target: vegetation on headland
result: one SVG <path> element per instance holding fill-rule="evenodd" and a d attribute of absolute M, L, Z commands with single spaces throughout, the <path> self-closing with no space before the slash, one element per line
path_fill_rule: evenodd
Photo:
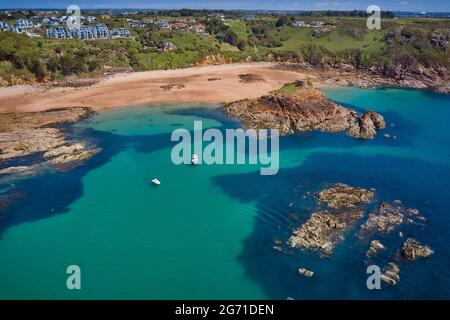
<path fill-rule="evenodd" d="M 201 64 L 252 61 L 304 62 L 317 66 L 336 66 L 349 65 L 358 69 L 377 70 L 384 75 L 393 76 L 400 72 L 416 72 L 424 68 L 450 68 L 450 55 L 448 44 L 450 37 L 450 19 L 393 18 L 392 14 L 384 13 L 381 30 L 369 30 L 366 26 L 366 20 L 361 12 L 340 13 L 326 12 L 313 14 L 295 13 L 287 15 L 263 14 L 244 20 L 241 13 L 226 13 L 226 19 L 208 16 L 209 11 L 175 10 L 157 13 L 137 13 L 131 16 L 116 15 L 104 20 L 99 15 L 99 21 L 115 27 L 127 25 L 126 19 L 164 18 L 168 20 L 174 17 L 192 17 L 206 26 L 206 33 L 197 33 L 187 30 L 164 30 L 153 24 L 131 30 L 135 39 L 93 40 L 75 40 L 33 39 L 23 35 L 10 32 L 0 32 L 0 86 L 59 80 L 69 76 L 85 77 L 102 76 L 110 70 L 132 70 L 137 71 L 182 68 Z M 299 21 L 323 21 L 324 25 L 317 28 L 294 28 L 292 22 Z M 169 42 L 175 45 L 171 50 L 164 50 L 164 44 Z"/>

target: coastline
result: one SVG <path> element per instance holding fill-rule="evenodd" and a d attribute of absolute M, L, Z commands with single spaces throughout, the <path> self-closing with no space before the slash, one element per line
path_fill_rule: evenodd
<path fill-rule="evenodd" d="M 45 152 L 44 157 L 55 157 L 49 161 L 45 159 L 44 163 L 52 163 L 57 169 L 65 170 L 78 165 L 90 158 L 100 150 L 81 142 L 69 143 L 63 130 L 56 127 L 58 123 L 74 122 L 95 112 L 108 109 L 148 105 L 208 105 L 223 106 L 228 116 L 235 118 L 251 127 L 257 126 L 259 120 L 264 126 L 279 128 L 285 134 L 298 130 L 303 131 L 315 130 L 334 132 L 349 130 L 347 134 L 354 137 L 368 139 L 375 137 L 377 129 L 385 129 L 383 116 L 367 110 L 360 118 L 356 112 L 331 103 L 318 91 L 321 89 L 352 86 L 363 88 L 392 87 L 392 80 L 359 72 L 344 72 L 337 69 L 320 69 L 305 65 L 270 63 L 261 63 L 229 64 L 160 71 L 139 72 L 116 75 L 88 85 L 66 87 L 55 85 L 18 86 L 0 89 L 0 113 L 3 117 L 0 126 L 0 175 L 21 174 L 35 174 L 35 164 L 26 167 L 13 165 L 9 160 L 23 157 L 36 152 Z M 283 93 L 283 88 L 294 83 L 299 93 L 293 101 L 288 94 L 277 97 L 275 102 L 270 102 L 271 98 L 276 92 Z M 258 112 L 245 112 L 247 103 L 256 103 L 262 107 Z M 281 102 L 288 105 L 287 110 L 301 108 L 301 113 L 286 113 L 282 110 L 287 106 L 276 105 Z M 411 89 L 432 89 L 411 86 L 416 82 L 409 82 Z M 298 85 L 309 87 L 311 90 L 299 90 Z"/>
<path fill-rule="evenodd" d="M 89 107 L 97 111 L 108 108 L 115 108 L 133 105 L 158 104 L 219 104 L 247 98 L 256 98 L 271 91 L 278 89 L 285 84 L 306 77 L 298 72 L 279 69 L 276 63 L 248 63 L 246 64 L 230 64 L 159 71 L 147 71 L 116 75 L 89 87 L 76 88 L 54 87 L 49 89 L 44 86 L 34 86 L 12 87 L 3 89 L 0 98 L 0 113 L 13 112 L 29 112 L 77 106 Z M 256 74 L 262 77 L 262 81 L 242 82 L 239 77 L 243 74 Z"/>
<path fill-rule="evenodd" d="M 321 88 L 353 87 L 357 88 L 374 89 L 385 88 L 402 89 L 425 90 L 441 94 L 450 94 L 450 82 L 448 77 L 442 77 L 436 74 L 430 74 L 422 77 L 410 74 L 403 74 L 397 78 L 384 75 L 375 70 L 360 70 L 348 65 L 343 65 L 339 67 L 329 67 L 331 66 L 316 67 L 306 63 L 280 63 L 280 68 L 295 71 L 302 74 L 306 74 L 313 80 L 316 87 Z"/>
<path fill-rule="evenodd" d="M 331 69 L 327 68 L 323 69 L 305 65 L 265 62 L 215 65 L 167 70 L 160 70 L 119 74 L 109 77 L 88 86 L 68 86 L 28 85 L 0 88 L 0 113 L 15 112 L 31 112 L 71 107 L 76 106 L 89 107 L 97 111 L 104 109 L 131 106 L 158 104 L 166 105 L 181 104 L 222 104 L 244 99 L 254 99 L 280 88 L 284 85 L 299 80 L 311 80 L 318 89 L 327 88 L 352 86 L 362 88 L 378 88 L 382 87 L 405 88 L 428 90 L 440 93 L 449 93 L 449 87 L 447 83 L 434 88 L 415 79 L 407 79 L 402 82 L 378 75 L 352 70 Z M 239 77 L 246 74 L 258 75 L 262 79 L 245 82 Z"/>
<path fill-rule="evenodd" d="M 257 184 L 261 183 L 261 189 L 257 189 L 250 194 L 257 194 L 261 190 L 267 190 L 269 187 L 275 190 L 274 193 L 270 194 L 270 199 L 282 199 L 281 204 L 285 206 L 292 201 L 293 201 L 295 207 L 286 209 L 286 216 L 290 211 L 297 212 L 297 215 L 300 216 L 299 220 L 294 220 L 294 218 L 290 218 L 286 223 L 282 225 L 282 229 L 279 229 L 278 224 L 275 223 L 279 221 L 275 219 L 275 215 L 273 216 L 275 221 L 273 227 L 270 226 L 270 231 L 275 230 L 273 235 L 271 232 L 263 234 L 261 238 L 257 238 L 255 243 L 255 234 L 261 234 L 261 224 L 265 224 L 268 229 L 266 222 L 260 218 L 255 219 L 256 221 L 254 228 L 251 235 L 252 242 L 249 243 L 245 248 L 245 257 L 246 266 L 251 267 L 252 257 L 247 250 L 251 250 L 251 246 L 254 248 L 256 243 L 262 243 L 258 241 L 262 239 L 267 240 L 263 243 L 268 245 L 263 247 L 263 249 L 266 250 L 268 256 L 272 257 L 272 255 L 274 256 L 273 260 L 278 261 L 282 259 L 292 259 L 291 257 L 286 255 L 278 251 L 274 248 L 272 251 L 272 238 L 276 237 L 277 241 L 281 241 L 282 245 L 279 247 L 286 252 L 289 250 L 295 251 L 295 257 L 299 257 L 299 259 L 290 264 L 283 262 L 283 268 L 289 268 L 290 272 L 281 272 L 274 264 L 270 264 L 270 268 L 268 272 L 272 274 L 287 274 L 286 279 L 293 281 L 310 281 L 309 279 L 303 278 L 304 276 L 296 273 L 297 268 L 301 267 L 305 267 L 311 270 L 315 273 L 314 277 L 311 281 L 316 281 L 320 283 L 331 283 L 324 272 L 321 272 L 321 264 L 324 268 L 328 268 L 328 265 L 325 260 L 321 259 L 320 258 L 321 251 L 317 252 L 313 250 L 307 251 L 306 250 L 307 254 L 303 254 L 304 249 L 300 248 L 291 248 L 284 244 L 283 240 L 287 239 L 286 237 L 291 235 L 292 230 L 292 224 L 295 223 L 295 228 L 301 228 L 303 222 L 309 221 L 311 216 L 315 213 L 315 207 L 311 207 L 311 211 L 308 206 L 308 212 L 303 215 L 299 208 L 302 208 L 298 205 L 300 201 L 313 201 L 315 193 L 313 192 L 308 200 L 303 200 L 303 194 L 306 194 L 306 192 L 312 190 L 317 190 L 313 188 L 320 185 L 316 184 L 317 181 L 325 181 L 331 184 L 322 187 L 333 187 L 334 185 L 333 183 L 337 181 L 349 181 L 348 183 L 352 186 L 359 186 L 365 188 L 369 191 L 372 186 L 381 193 L 376 193 L 382 195 L 385 190 L 387 190 L 381 187 L 385 184 L 384 183 L 381 178 L 375 179 L 374 176 L 381 176 L 379 171 L 371 171 L 376 167 L 371 167 L 371 162 L 364 159 L 368 157 L 358 157 L 358 152 L 354 155 L 343 158 L 340 158 L 343 156 L 326 156 L 321 160 L 317 159 L 321 157 L 315 157 L 309 158 L 306 166 L 299 167 L 289 170 L 287 167 L 280 177 L 276 182 L 277 183 L 274 187 L 272 180 L 269 184 L 265 184 L 259 179 Z M 114 196 L 112 197 L 110 192 L 104 197 L 111 197 L 114 198 L 113 202 L 115 206 L 116 206 L 122 202 L 127 203 L 133 201 L 135 204 L 137 199 L 145 199 L 143 203 L 139 202 L 139 207 L 143 213 L 142 212 L 142 216 L 133 216 L 134 221 L 139 221 L 139 225 L 143 224 L 148 231 L 149 225 L 151 226 L 150 220 L 141 220 L 141 217 L 152 216 L 148 214 L 149 210 L 148 207 L 145 207 L 146 204 L 153 206 L 155 202 L 155 200 L 151 201 L 147 200 L 154 195 L 154 199 L 168 199 L 162 195 L 162 192 L 167 192 L 167 194 L 174 193 L 174 187 L 181 185 L 180 189 L 182 189 L 185 184 L 185 181 L 180 182 L 180 181 L 176 179 L 177 183 L 168 183 L 163 185 L 165 186 L 157 191 L 151 188 L 143 188 L 139 181 L 134 179 L 132 172 L 137 172 L 136 175 L 144 176 L 143 180 L 153 175 L 153 169 L 149 168 L 143 175 L 141 170 L 135 171 L 135 162 L 127 163 L 127 166 L 123 166 L 123 158 L 119 157 L 120 158 L 115 157 L 118 161 L 113 163 L 115 164 L 121 163 L 122 168 L 126 167 L 128 170 L 124 171 L 124 170 L 121 171 L 124 176 L 120 176 L 120 180 L 126 182 L 122 184 L 127 186 L 127 192 L 133 185 L 140 188 L 146 190 L 141 192 L 146 195 L 146 197 L 142 196 L 139 192 L 136 197 L 130 197 L 130 194 L 136 193 L 135 189 L 130 189 L 130 193 L 126 193 L 128 201 L 123 201 L 123 198 L 117 196 L 113 191 L 120 188 L 108 190 L 108 191 L 113 193 Z M 345 265 L 359 265 L 365 263 L 366 260 L 371 263 L 375 261 L 379 262 L 381 258 L 386 258 L 389 264 L 393 259 L 394 251 L 402 249 L 402 244 L 406 241 L 407 237 L 401 239 L 400 236 L 397 236 L 398 232 L 393 232 L 389 238 L 388 237 L 381 239 L 384 246 L 388 247 L 390 251 L 389 252 L 382 249 L 374 253 L 371 257 L 366 257 L 364 252 L 369 248 L 369 244 L 366 239 L 361 240 L 357 240 L 349 246 L 341 243 L 341 248 L 346 251 L 343 253 L 347 255 L 347 258 L 350 254 L 353 258 L 345 261 Z M 102 224 L 102 228 L 110 230 L 115 225 L 114 222 L 116 222 L 115 217 L 120 217 L 121 215 L 120 211 L 123 207 L 118 206 L 118 210 L 113 212 L 109 211 L 109 207 L 105 207 L 104 211 L 100 211 L 100 214 L 91 214 L 91 212 L 84 207 L 69 206 L 75 208 L 68 212 L 68 214 L 64 214 L 61 209 L 57 208 L 56 211 L 49 213 L 51 207 L 52 209 L 54 205 L 54 201 L 49 201 L 48 206 L 40 208 L 39 212 L 43 212 L 47 213 L 46 215 L 41 217 L 41 219 L 48 218 L 50 220 L 57 215 L 58 218 L 53 220 L 61 221 L 61 226 L 68 225 L 68 221 L 72 218 L 79 219 L 83 219 L 90 215 L 93 217 L 98 217 L 104 219 L 104 217 L 112 217 L 112 219 L 106 219 L 113 222 L 105 227 Z M 240 198 L 231 192 L 235 192 L 237 193 L 242 192 L 243 189 L 236 189 L 233 183 L 226 183 L 226 181 L 235 181 L 237 178 L 240 181 L 244 181 L 243 185 L 254 183 L 256 178 L 254 176 L 238 175 L 236 177 L 236 172 L 231 172 L 231 175 L 228 171 L 229 176 L 221 176 L 219 181 L 217 182 L 217 186 L 221 187 L 224 191 L 224 193 L 227 192 L 227 197 L 223 197 L 226 201 L 230 201 L 228 194 L 232 195 L 232 199 L 236 200 L 236 203 L 240 204 L 239 203 Z M 401 269 L 401 278 L 400 283 L 398 280 L 394 280 L 398 283 L 402 284 L 390 290 L 395 292 L 396 296 L 402 296 L 403 293 L 402 288 L 410 283 L 409 281 L 410 275 L 414 277 L 414 271 L 418 269 L 423 272 L 427 276 L 429 268 L 433 268 L 434 267 L 428 267 L 426 269 L 421 268 L 422 262 L 420 262 L 413 264 L 408 261 L 400 260 L 400 263 L 397 262 L 398 268 Z M 340 171 L 332 169 L 335 165 L 337 169 L 338 168 L 344 167 L 344 174 L 348 177 L 345 165 L 338 161 L 336 165 L 333 164 L 335 159 L 341 159 L 341 161 L 348 163 L 352 163 L 351 165 L 352 167 L 356 165 L 360 168 L 368 167 L 365 169 L 370 178 L 370 181 L 365 183 L 358 180 L 353 180 L 352 176 L 350 175 L 350 178 L 347 178 L 340 173 Z M 158 171 L 158 176 L 166 181 L 172 181 L 177 175 L 173 174 L 173 176 L 163 171 L 162 167 L 164 166 L 160 165 L 165 163 L 167 159 L 162 155 L 159 159 L 157 156 L 155 161 L 155 155 L 159 152 L 147 154 L 145 158 L 140 158 L 139 161 L 143 161 L 145 159 L 153 159 L 152 167 L 159 166 Z M 421 243 L 430 244 L 432 249 L 436 250 L 437 254 L 432 256 L 427 262 L 427 267 L 429 262 L 435 264 L 436 258 L 441 259 L 442 255 L 442 247 L 439 246 L 429 238 L 425 237 L 418 237 Z M 424 215 L 429 216 L 429 214 L 426 210 L 422 211 L 423 208 L 418 206 L 416 203 L 412 202 L 410 197 L 397 190 L 397 192 L 392 191 L 396 198 L 403 200 L 407 208 L 420 208 Z M 78 177 L 80 176 L 85 177 L 85 175 L 79 174 L 76 172 L 86 172 L 97 171 L 92 168 L 96 168 L 96 165 L 92 164 L 99 160 L 94 160 L 94 162 L 89 162 L 86 166 L 75 172 L 75 177 L 71 176 L 66 180 L 62 180 L 66 183 L 73 180 L 75 185 L 78 180 Z M 293 188 L 299 184 L 299 180 L 298 177 L 304 175 L 308 178 L 310 178 L 312 174 L 318 174 L 317 180 L 312 180 L 312 182 L 303 187 L 302 192 L 293 191 Z M 169 227 L 167 229 L 163 227 L 161 232 L 154 238 L 149 239 L 143 235 L 145 235 L 145 231 L 142 231 L 142 235 L 139 229 L 139 238 L 136 240 L 144 239 L 148 240 L 148 243 L 155 243 L 155 239 L 162 239 L 161 235 L 168 231 Z M 258 208 L 267 208 L 270 204 L 267 202 L 262 202 L 267 200 L 268 197 L 263 199 L 258 195 L 256 199 L 258 200 L 257 207 L 259 211 L 257 211 L 258 215 L 262 215 L 266 213 L 263 210 Z M 83 182 L 83 188 L 86 188 L 88 197 L 99 188 L 93 188 L 92 185 L 88 185 L 94 179 L 83 179 L 88 182 Z M 302 152 L 305 146 L 297 141 L 292 141 L 293 145 L 297 148 L 292 150 L 293 154 L 297 152 L 299 153 Z M 192 200 L 192 195 L 187 196 L 180 201 L 182 204 L 191 203 L 194 201 L 198 201 L 197 199 L 201 198 L 196 190 L 197 198 L 193 198 L 196 200 Z M 237 220 L 242 216 L 245 216 L 245 221 L 249 220 L 246 215 L 244 215 L 244 212 L 248 214 L 247 210 L 242 209 L 242 214 L 238 215 L 234 218 L 237 219 L 236 224 L 241 224 L 243 220 Z M 331 140 L 334 141 L 341 141 L 341 140 L 332 136 L 326 136 L 323 140 L 313 141 L 313 145 L 317 142 L 323 141 L 323 142 Z M 193 175 L 186 175 L 186 181 L 188 181 L 194 177 L 199 175 L 197 170 L 194 172 L 193 170 L 185 171 Z M 277 293 L 279 291 L 272 291 L 274 288 L 270 288 L 270 282 L 269 285 L 265 284 L 265 288 L 269 288 L 268 291 L 273 293 L 274 297 L 282 297 L 282 295 Z M 218 211 L 213 210 L 223 205 L 221 202 L 217 205 L 211 205 L 211 207 L 207 207 L 206 211 L 211 210 L 214 212 L 223 212 L 217 209 Z M 351 268 L 346 268 L 341 264 L 333 265 L 332 268 L 342 268 L 343 272 L 347 272 L 344 270 L 355 270 Z M 342 257 L 340 252 L 343 252 L 338 250 L 333 253 L 333 261 Z M 310 167 L 311 163 L 315 163 L 319 161 L 318 167 L 326 170 L 314 170 Z M 109 180 L 105 180 L 104 178 L 96 176 L 96 181 L 103 181 L 99 184 L 104 183 L 105 185 L 110 184 Z M 149 122 L 143 121 L 140 119 L 136 119 L 136 122 L 129 122 L 128 126 L 133 124 L 143 123 L 145 122 L 145 126 L 147 126 Z M 269 208 L 273 208 L 275 209 L 272 211 L 283 212 L 283 208 L 275 207 L 273 203 L 271 203 Z M 104 230 L 100 228 L 100 232 L 94 234 L 95 236 L 95 240 L 99 239 L 103 240 L 101 233 Z M 404 233 L 405 228 L 409 228 L 410 224 L 408 224 L 398 226 L 398 230 L 402 230 Z M 305 228 L 309 226 L 309 227 L 314 226 L 314 223 L 319 222 L 314 219 L 307 224 Z M 70 235 L 73 231 L 75 235 L 77 231 L 76 229 L 79 225 L 77 223 L 73 230 L 70 226 Z M 176 237 L 173 243 L 178 243 L 175 241 L 184 241 L 185 237 Z M 171 212 L 176 212 L 180 213 L 180 217 L 182 217 L 182 210 L 175 210 L 171 206 Z M 100 198 L 96 198 L 97 203 L 105 203 L 104 198 Z M 264 280 L 265 274 L 258 273 L 258 279 Z M 44 245 L 41 246 L 39 242 L 37 242 L 37 251 L 41 254 L 40 247 L 44 247 Z M 353 273 L 349 272 L 348 273 L 344 273 L 346 277 L 354 277 Z M 292 295 L 296 297 L 301 297 L 300 293 L 295 293 L 293 294 L 289 293 L 289 295 Z M 53 233 L 50 233 L 51 236 L 47 237 L 49 238 L 61 240 L 53 235 Z M 382 141 L 386 141 L 386 143 L 392 143 L 395 145 L 397 142 L 385 140 L 381 139 Z M 339 173 L 335 175 L 327 176 L 330 172 L 334 172 L 336 171 Z M 358 161 L 354 163 L 351 162 L 351 157 L 355 157 Z M 202 216 L 198 215 L 198 220 L 192 219 L 196 223 L 201 220 Z M 133 179 L 127 180 L 122 178 L 125 176 L 131 176 Z M 321 166 L 326 163 L 330 164 L 331 169 L 326 167 Z M 148 138 L 144 138 L 150 146 L 153 140 L 148 140 Z M 374 153 L 377 151 L 376 147 L 377 142 L 370 145 L 375 148 Z M 138 141 L 139 137 L 134 135 L 131 139 Z M 125 279 L 129 282 L 129 274 L 125 273 Z M 124 120 L 127 121 L 129 119 L 116 119 L 122 124 Z M 337 230 L 333 229 L 332 232 L 345 232 L 345 230 Z M 347 235 L 347 241 L 353 239 L 351 235 Z M 151 280 L 147 279 L 149 286 L 154 284 Z M 15 194 L 13 192 L 10 197 L 13 202 Z M 69 199 L 66 203 L 73 203 L 74 199 Z M 90 224 L 94 225 L 99 223 L 91 220 Z M 119 270 L 124 267 L 120 263 L 117 268 Z M 228 230 L 223 230 L 223 234 L 229 234 Z M 133 257 L 128 257 L 128 261 L 133 261 L 134 263 Z M 379 264 L 382 269 L 384 265 L 385 260 L 382 260 L 383 264 Z M 80 201 L 85 201 L 82 194 L 80 197 Z M 282 290 L 285 290 L 281 293 L 285 294 L 287 288 L 283 287 Z M 417 195 L 417 191 L 411 194 L 411 197 Z M 313 294 L 320 294 L 314 291 L 308 294 L 315 295 Z M 50 189 L 45 191 L 50 193 L 55 189 Z M 355 171 L 349 169 L 348 173 L 351 174 Z M 192 211 L 203 213 L 205 211 L 196 210 Z M 108 264 L 117 265 L 112 262 L 108 260 Z M 181 121 L 177 119 L 172 121 L 175 123 Z M 201 181 L 211 181 L 209 180 L 204 180 L 201 178 L 197 178 Z M 133 226 L 138 225 L 133 222 L 129 225 Z M 286 230 L 291 231 L 288 235 L 285 234 Z M 169 252 L 167 256 L 173 255 L 173 252 Z M 169 225 L 172 229 L 172 224 L 168 223 L 164 225 Z M 234 240 L 237 241 L 241 241 L 241 237 Z M 158 274 L 160 274 L 159 268 L 155 272 Z M 15 288 L 14 285 L 7 284 L 12 288 Z M 355 175 L 362 171 L 356 170 Z M 108 153 L 108 148 L 105 148 L 105 153 Z M 344 219 L 347 216 L 343 216 L 338 218 Z M 324 237 L 328 235 L 328 232 L 323 234 Z M 431 226 L 430 230 L 435 230 L 432 225 Z M 91 205 L 88 200 L 85 204 Z M 405 140 L 408 138 L 404 135 L 403 138 Z M 379 239 L 376 234 L 374 239 Z M 214 197 L 214 201 L 217 201 L 217 197 Z M 218 213 L 213 216 L 221 216 Z M 329 229 L 323 229 L 325 233 Z M 184 199 L 188 199 L 189 202 L 184 201 Z M 171 168 L 166 171 L 173 171 Z M 21 202 L 15 202 L 18 203 L 21 207 Z M 101 152 L 98 157 L 102 157 Z M 63 245 L 68 245 L 65 241 Z M 409 267 L 404 267 L 407 263 Z M 353 146 L 354 141 L 352 142 L 349 140 Z M 432 224 L 433 222 L 433 219 L 430 219 Z M 82 220 L 83 223 L 88 220 Z M 409 269 L 414 268 L 412 272 Z M 430 278 L 425 278 L 424 282 L 425 281 Z M 115 112 L 112 108 L 110 111 Z M 119 134 L 122 132 L 118 131 L 117 134 Z M 157 161 L 162 158 L 161 162 Z M 220 274 L 221 270 L 216 273 Z M 124 149 L 120 148 L 120 152 Z M 103 160 L 99 162 L 103 164 Z M 192 169 L 191 167 L 184 169 Z M 286 185 L 285 181 L 289 181 Z M 161 200 L 161 204 L 165 203 Z M 38 205 L 42 205 L 40 201 Z M 167 207 L 163 207 L 165 211 Z M 169 218 L 173 219 L 173 215 Z M 204 237 L 204 233 L 200 236 Z M 295 200 L 290 200 L 289 197 Z M 390 191 L 393 189 L 386 189 Z M 407 191 L 406 194 L 411 193 Z M 98 208 L 103 208 L 106 206 L 100 207 Z M 321 292 L 320 289 L 316 291 Z M 348 146 L 344 145 L 343 148 Z M 124 158 L 127 159 L 128 155 Z M 98 211 L 97 207 L 94 208 Z M 146 245 L 147 241 L 143 244 Z M 113 142 L 114 145 L 117 142 Z M 388 158 L 390 159 L 394 159 L 396 158 Z M 236 208 L 240 208 L 238 205 Z M 69 220 L 65 220 L 67 217 Z M 122 221 L 119 218 L 118 221 Z M 70 237 L 68 243 L 70 243 Z M 115 242 L 114 245 L 118 245 Z M 165 262 L 169 260 L 163 260 Z M 310 286 L 306 288 L 312 288 Z M 158 209 L 159 207 L 159 202 L 158 203 Z M 122 116 L 117 117 L 122 118 Z M 128 118 L 133 118 L 132 116 Z M 113 169 L 121 168 L 119 167 Z M 180 176 L 178 172 L 176 173 Z M 83 214 L 84 211 L 86 215 Z M 267 230 L 266 228 L 262 230 Z M 288 258 L 283 258 L 286 256 Z M 96 230 L 99 230 L 97 227 Z M 229 238 L 236 237 L 234 236 Z M 102 171 L 102 169 L 98 171 Z M 371 211 L 366 213 L 370 213 Z M 179 248 L 178 246 L 175 248 Z M 104 249 L 103 247 L 100 249 Z M 36 227 L 39 228 L 39 226 Z M 41 229 L 38 230 L 41 231 Z M 215 269 L 216 268 L 210 268 Z M 388 286 L 388 284 L 385 285 Z"/>

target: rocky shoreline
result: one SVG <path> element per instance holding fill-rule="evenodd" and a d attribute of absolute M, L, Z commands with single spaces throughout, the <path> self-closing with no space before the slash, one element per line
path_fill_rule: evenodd
<path fill-rule="evenodd" d="M 314 79 L 316 84 L 321 87 L 344 87 L 348 86 L 362 88 L 372 88 L 387 87 L 431 90 L 437 93 L 450 94 L 450 77 L 447 69 L 443 67 L 435 68 L 420 68 L 414 72 L 402 70 L 398 68 L 389 70 L 379 70 L 375 68 L 367 69 L 358 69 L 351 65 L 347 64 L 342 64 L 334 66 L 329 65 L 315 66 L 302 62 L 298 63 L 280 63 L 278 68 L 307 74 Z"/>
<path fill-rule="evenodd" d="M 0 179 L 13 179 L 19 177 L 37 175 L 43 168 L 61 171 L 68 170 L 77 166 L 100 151 L 100 149 L 84 141 L 75 141 L 68 138 L 65 130 L 60 124 L 72 123 L 88 117 L 95 113 L 92 109 L 85 107 L 71 107 L 73 108 L 55 109 L 40 112 L 20 113 L 4 113 L 0 118 Z M 21 159 L 32 156 L 32 160 L 28 161 L 26 165 L 17 165 Z"/>
<path fill-rule="evenodd" d="M 383 116 L 372 111 L 366 111 L 362 116 L 353 110 L 334 103 L 327 99 L 322 92 L 306 85 L 302 81 L 286 86 L 275 92 L 256 99 L 246 99 L 230 103 L 224 105 L 224 111 L 230 116 L 239 119 L 246 128 L 260 129 L 265 128 L 278 129 L 281 135 L 287 135 L 298 131 L 347 132 L 347 136 L 364 139 L 371 139 L 375 137 L 378 130 L 383 130 L 386 126 Z"/>

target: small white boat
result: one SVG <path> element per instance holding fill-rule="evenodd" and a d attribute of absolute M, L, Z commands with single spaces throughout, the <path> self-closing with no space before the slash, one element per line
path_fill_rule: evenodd
<path fill-rule="evenodd" d="M 198 164 L 199 159 L 198 158 L 197 154 L 194 153 L 191 158 L 191 163 L 194 165 Z"/>
<path fill-rule="evenodd" d="M 155 185 L 160 185 L 161 183 L 159 179 L 155 178 L 156 179 L 152 179 L 151 182 Z"/>

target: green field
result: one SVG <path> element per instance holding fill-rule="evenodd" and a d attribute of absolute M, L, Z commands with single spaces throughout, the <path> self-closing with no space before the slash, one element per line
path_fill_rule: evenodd
<path fill-rule="evenodd" d="M 246 26 L 245 22 L 230 22 L 232 23 L 227 23 L 227 24 L 233 32 L 235 32 L 239 39 L 243 41 L 247 41 L 249 34 L 247 30 L 247 26 Z"/>
<path fill-rule="evenodd" d="M 384 39 L 385 31 L 379 30 L 367 32 L 362 39 L 355 39 L 349 36 L 342 34 L 335 30 L 334 30 L 327 34 L 317 38 L 312 38 L 310 34 L 312 29 L 306 28 L 296 29 L 289 26 L 285 26 L 278 32 L 283 44 L 280 48 L 275 48 L 274 51 L 289 51 L 296 52 L 307 45 L 313 45 L 320 46 L 334 53 L 342 51 L 346 49 L 361 49 L 367 52 L 371 52 L 376 53 L 383 49 L 385 45 Z"/>
<path fill-rule="evenodd" d="M 220 45 L 214 37 L 206 35 L 201 35 L 190 32 L 179 32 L 173 37 L 166 39 L 171 42 L 177 45 L 178 49 L 185 51 L 198 51 L 196 52 L 218 50 L 220 47 Z"/>
<path fill-rule="evenodd" d="M 149 54 L 151 70 L 171 69 L 178 68 L 185 68 L 191 66 L 191 64 L 195 62 L 196 58 L 198 57 L 198 53 L 190 51 L 191 52 L 177 53 L 173 52 L 151 53 Z"/>

